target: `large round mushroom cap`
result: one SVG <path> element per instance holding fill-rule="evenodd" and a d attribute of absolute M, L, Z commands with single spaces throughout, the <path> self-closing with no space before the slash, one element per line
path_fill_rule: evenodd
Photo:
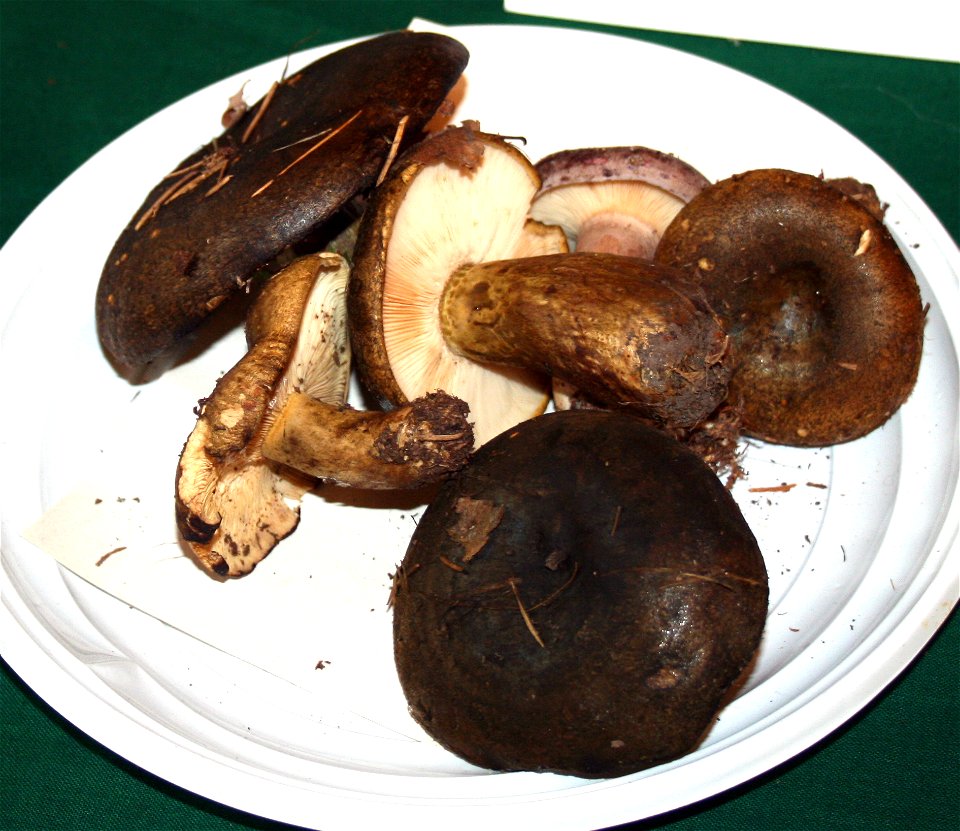
<path fill-rule="evenodd" d="M 700 459 L 673 439 L 625 414 L 600 411 L 575 410 L 548 414 L 516 426 L 480 448 L 469 465 L 443 487 L 421 517 L 395 581 L 394 640 L 398 674 L 414 718 L 443 746 L 474 764 L 492 769 L 550 771 L 589 777 L 620 776 L 664 762 L 695 748 L 758 648 L 767 612 L 767 575 L 757 543 L 731 495 Z"/>
<path fill-rule="evenodd" d="M 884 423 L 908 397 L 916 381 L 922 349 L 924 315 L 917 281 L 896 243 L 878 216 L 855 194 L 812 175 L 784 170 L 752 170 L 716 183 L 691 200 L 666 231 L 656 253 L 656 262 L 682 269 L 700 285 L 734 343 L 735 368 L 730 387 L 731 400 L 741 401 L 744 433 L 773 442 L 801 446 L 829 445 L 861 437 Z"/>
<path fill-rule="evenodd" d="M 122 373 L 135 377 L 157 372 L 179 355 L 200 323 L 248 282 L 252 275 L 286 248 L 311 236 L 357 193 L 373 185 L 396 143 L 416 138 L 455 84 L 467 62 L 467 51 L 460 43 L 441 34 L 399 31 L 364 41 L 330 54 L 275 84 L 274 88 L 220 136 L 184 160 L 150 192 L 116 242 L 103 269 L 96 300 L 97 328 L 105 351 Z"/>
<path fill-rule="evenodd" d="M 529 201 L 540 185 L 536 172 L 523 154 L 502 138 L 481 132 L 469 123 L 429 137 L 395 163 L 387 180 L 374 191 L 362 220 L 355 252 L 349 295 L 352 336 L 356 364 L 363 383 L 381 400 L 398 406 L 439 388 L 469 403 L 477 442 L 484 442 L 507 427 L 544 411 L 548 400 L 547 381 L 538 374 L 507 366 L 483 364 L 454 353 L 445 343 L 438 314 L 439 301 L 449 276 L 465 265 L 566 251 L 562 231 L 528 220 Z"/>

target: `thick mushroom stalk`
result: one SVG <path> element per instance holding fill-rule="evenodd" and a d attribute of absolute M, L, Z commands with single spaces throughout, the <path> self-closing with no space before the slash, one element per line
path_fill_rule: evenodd
<path fill-rule="evenodd" d="M 697 424 L 725 398 L 730 371 L 725 358 L 729 340 L 712 311 L 678 271 L 645 263 L 637 259 L 606 254 L 572 253 L 464 266 L 450 276 L 440 301 L 441 332 L 450 350 L 473 360 L 514 365 L 545 373 L 576 386 L 599 403 L 630 410 L 670 430 L 683 432 Z"/>
<path fill-rule="evenodd" d="M 331 405 L 302 394 L 293 395 L 266 435 L 262 448 L 265 457 L 314 477 L 339 484 L 377 489 L 412 489 L 438 481 L 465 465 L 474 447 L 473 429 L 468 420 L 468 407 L 459 399 L 439 391 L 387 412 L 364 411 Z"/>
<path fill-rule="evenodd" d="M 263 435 L 292 392 L 299 391 L 334 404 L 344 404 L 349 389 L 350 351 L 346 325 L 345 294 L 349 270 L 339 254 L 317 254 L 297 260 L 269 280 L 249 311 L 247 322 L 248 353 L 220 379 L 210 397 L 202 403 L 198 420 L 182 451 L 176 476 L 176 512 L 179 529 L 199 562 L 207 570 L 221 577 L 242 575 L 253 569 L 299 523 L 299 499 L 315 484 L 312 479 L 268 461 L 260 451 Z"/>
<path fill-rule="evenodd" d="M 662 233 L 680 209 L 709 182 L 699 171 L 675 156 L 645 147 L 590 148 L 562 151 L 543 158 L 536 166 L 543 183 L 531 207 L 531 216 L 538 221 L 563 227 L 571 248 L 578 251 L 614 253 L 651 260 Z"/>
<path fill-rule="evenodd" d="M 571 250 L 619 254 L 652 260 L 661 236 L 680 209 L 709 183 L 701 173 L 677 157 L 641 145 L 565 150 L 549 155 L 537 163 L 536 168 L 542 179 L 542 185 L 531 206 L 531 216 L 538 221 L 562 227 Z M 597 403 L 585 401 L 582 392 L 560 378 L 553 378 L 553 399 L 557 409 L 591 406 Z"/>

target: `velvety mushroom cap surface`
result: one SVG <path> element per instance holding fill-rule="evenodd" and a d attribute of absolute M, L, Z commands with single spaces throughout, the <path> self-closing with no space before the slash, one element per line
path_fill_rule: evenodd
<path fill-rule="evenodd" d="M 647 147 L 588 148 L 558 152 L 542 159 L 536 166 L 543 183 L 531 207 L 531 216 L 539 221 L 562 226 L 571 248 L 581 251 L 596 251 L 651 258 L 662 233 L 683 205 L 709 183 L 698 170 L 676 157 Z"/>
<path fill-rule="evenodd" d="M 655 261 L 682 269 L 701 286 L 734 342 L 737 363 L 731 383 L 731 400 L 742 400 L 744 433 L 769 441 L 800 446 L 830 445 L 860 437 L 884 423 L 908 397 L 916 381 L 922 349 L 924 315 L 917 281 L 896 243 L 878 217 L 853 196 L 813 175 L 773 169 L 751 171 L 714 184 L 689 202 L 666 231 L 657 252 Z"/>
<path fill-rule="evenodd" d="M 530 162 L 510 143 L 466 125 L 431 136 L 394 164 L 389 178 L 374 192 L 360 226 L 350 287 L 350 313 L 357 367 L 364 384 L 383 400 L 398 405 L 440 388 L 470 404 L 477 442 L 481 443 L 510 425 L 543 412 L 548 399 L 547 382 L 537 374 L 509 367 L 485 365 L 453 353 L 444 342 L 438 315 L 438 303 L 448 277 L 463 265 L 567 250 L 562 231 L 527 220 L 529 203 L 540 182 Z"/>
<path fill-rule="evenodd" d="M 421 518 L 395 580 L 394 625 L 396 667 L 413 716 L 440 744 L 474 764 L 492 769 L 550 771 L 589 777 L 619 776 L 679 757 L 699 743 L 733 684 L 742 677 L 759 644 L 767 609 L 767 576 L 755 539 L 730 494 L 696 456 L 666 435 L 624 414 L 598 411 L 567 411 L 545 415 L 516 426 L 479 449 L 470 464 L 442 488 Z"/>
<path fill-rule="evenodd" d="M 397 142 L 417 137 L 462 73 L 469 57 L 461 43 L 440 34 L 400 31 L 374 38 L 330 54 L 277 84 L 266 96 L 215 140 L 181 162 L 148 195 L 118 239 L 104 267 L 96 299 L 97 327 L 104 349 L 121 372 L 134 376 L 176 358 L 200 323 L 281 251 L 313 234 L 357 192 L 372 186 Z"/>

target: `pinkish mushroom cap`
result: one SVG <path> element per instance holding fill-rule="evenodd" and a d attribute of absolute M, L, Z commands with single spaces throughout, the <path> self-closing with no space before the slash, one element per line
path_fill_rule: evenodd
<path fill-rule="evenodd" d="M 539 222 L 562 226 L 572 248 L 582 251 L 613 253 L 650 259 L 664 230 L 679 210 L 709 183 L 701 173 L 678 157 L 645 147 L 588 148 L 558 152 L 544 158 L 536 166 L 542 180 L 542 186 L 532 205 L 531 216 Z"/>

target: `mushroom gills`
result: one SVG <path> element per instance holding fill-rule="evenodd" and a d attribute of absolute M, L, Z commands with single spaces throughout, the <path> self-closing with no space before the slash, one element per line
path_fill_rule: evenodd
<path fill-rule="evenodd" d="M 531 210 L 531 217 L 546 224 L 560 225 L 564 230 L 571 250 L 620 254 L 650 260 L 662 233 L 685 203 L 671 194 L 655 186 L 631 182 L 612 182 L 607 184 L 564 185 L 545 193 L 537 199 Z"/>
<path fill-rule="evenodd" d="M 548 402 L 548 380 L 538 372 L 469 360 L 449 349 L 441 332 L 437 309 L 447 276 L 465 264 L 566 251 L 563 230 L 533 222 L 526 215 L 540 181 L 524 154 L 501 138 L 482 132 L 470 123 L 430 136 L 395 163 L 386 181 L 373 193 L 359 231 L 350 290 L 352 336 L 358 371 L 364 385 L 382 400 L 398 406 L 435 390 L 444 390 L 468 403 L 478 445 L 515 423 L 543 412 Z"/>
<path fill-rule="evenodd" d="M 643 146 L 618 146 L 558 151 L 540 160 L 535 166 L 542 179 L 542 185 L 531 206 L 531 216 L 539 221 L 563 226 L 571 249 L 580 251 L 614 253 L 651 260 L 660 237 L 678 211 L 709 182 L 698 170 L 676 156 Z"/>

